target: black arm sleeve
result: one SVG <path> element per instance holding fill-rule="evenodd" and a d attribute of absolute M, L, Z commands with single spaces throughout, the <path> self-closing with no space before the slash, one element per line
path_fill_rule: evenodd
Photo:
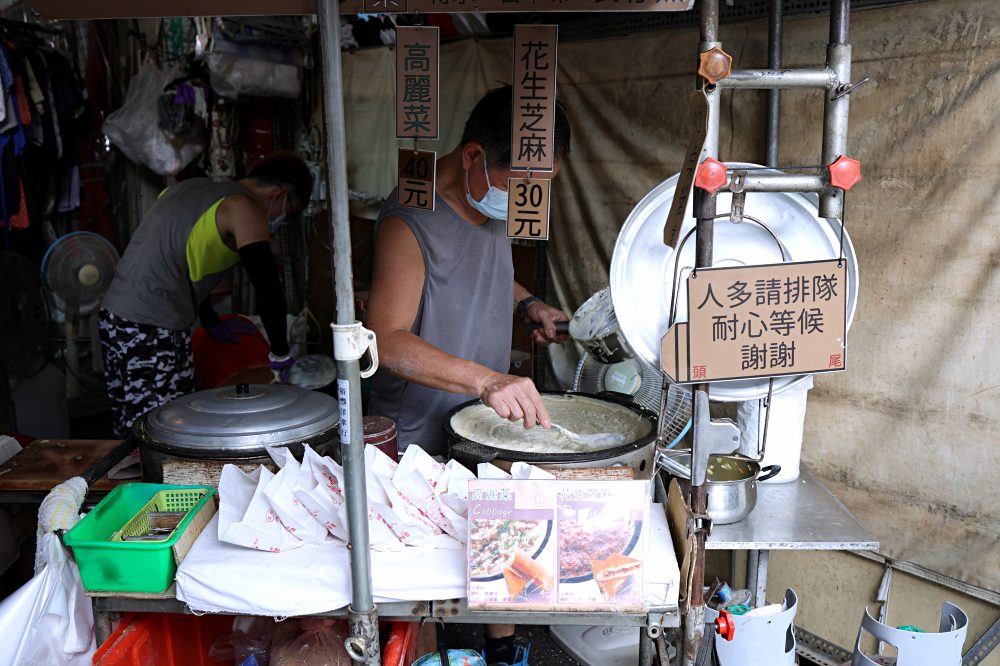
<path fill-rule="evenodd" d="M 271 352 L 276 356 L 286 356 L 289 352 L 286 318 L 287 309 L 282 287 L 278 278 L 277 265 L 269 243 L 265 241 L 258 241 L 239 248 L 241 262 L 256 292 L 258 311 L 270 341 Z"/>
<path fill-rule="evenodd" d="M 213 308 L 210 295 L 200 304 L 198 315 L 201 326 L 206 329 L 210 329 L 221 322 L 220 318 Z"/>

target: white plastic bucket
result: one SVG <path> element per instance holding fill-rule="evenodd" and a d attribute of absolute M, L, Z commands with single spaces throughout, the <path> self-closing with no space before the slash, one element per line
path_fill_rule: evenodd
<path fill-rule="evenodd" d="M 781 473 L 761 483 L 779 483 L 792 481 L 798 478 L 808 391 L 814 386 L 811 375 L 807 380 L 771 397 L 770 407 L 763 407 L 764 400 L 756 400 L 739 403 L 737 410 L 737 422 L 740 432 L 740 454 L 756 459 L 763 438 L 765 419 L 769 410 L 771 414 L 767 429 L 767 442 L 761 467 L 776 464 L 781 466 Z"/>

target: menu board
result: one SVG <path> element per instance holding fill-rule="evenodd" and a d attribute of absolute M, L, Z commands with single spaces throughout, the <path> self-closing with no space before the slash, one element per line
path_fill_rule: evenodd
<path fill-rule="evenodd" d="M 649 517 L 649 481 L 483 480 L 469 480 L 468 601 L 470 610 L 644 611 L 644 575 Z"/>

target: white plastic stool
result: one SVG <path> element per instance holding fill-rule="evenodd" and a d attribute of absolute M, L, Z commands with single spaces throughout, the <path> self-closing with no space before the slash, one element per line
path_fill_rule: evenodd
<path fill-rule="evenodd" d="M 792 589 L 786 589 L 782 612 L 772 615 L 762 616 L 732 615 L 735 628 L 733 641 L 727 641 L 719 635 L 715 635 L 716 649 L 721 666 L 794 666 L 796 645 L 792 625 L 797 609 L 797 596 Z M 711 608 L 706 608 L 706 623 L 713 623 L 719 614 Z"/>
<path fill-rule="evenodd" d="M 893 645 L 897 649 L 896 666 L 960 666 L 962 662 L 962 648 L 966 637 L 968 625 L 968 616 L 957 606 L 946 601 L 942 607 L 941 619 L 938 633 L 921 633 L 898 629 L 886 625 L 873 618 L 866 607 L 860 628 L 852 661 L 852 666 L 878 666 L 878 662 L 870 658 L 861 651 L 862 633 L 867 632 L 878 640 Z"/>

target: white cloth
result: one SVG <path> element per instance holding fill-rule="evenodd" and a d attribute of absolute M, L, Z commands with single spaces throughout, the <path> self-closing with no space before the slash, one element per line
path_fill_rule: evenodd
<path fill-rule="evenodd" d="M 351 589 L 349 555 L 343 543 L 306 544 L 299 548 L 275 554 L 222 543 L 217 539 L 217 515 L 199 537 L 179 567 L 176 576 L 178 598 L 197 611 L 257 614 L 281 617 L 311 614 L 339 609 L 350 602 Z M 403 551 L 371 552 L 375 601 L 443 599 L 465 596 L 466 561 L 465 550 L 406 547 Z"/>
<path fill-rule="evenodd" d="M 69 530 L 80 521 L 80 508 L 86 496 L 88 489 L 88 483 L 81 477 L 73 477 L 52 489 L 46 496 L 39 507 L 37 529 L 37 537 L 35 561 L 35 573 L 39 574 L 50 557 L 45 548 L 44 535 L 60 530 Z"/>
<path fill-rule="evenodd" d="M 176 576 L 178 598 L 199 612 L 238 613 L 284 617 L 319 613 L 342 608 L 350 602 L 351 586 L 349 556 L 345 545 L 337 542 L 304 545 L 300 548 L 276 554 L 256 551 L 220 542 L 217 536 L 217 515 L 199 537 L 179 567 Z M 401 551 L 371 552 L 373 594 L 376 602 L 436 600 L 466 597 L 467 560 L 465 551 L 408 547 Z M 651 511 L 646 580 L 646 601 L 651 605 L 677 605 L 679 586 L 679 572 L 663 508 L 653 504 Z"/>

